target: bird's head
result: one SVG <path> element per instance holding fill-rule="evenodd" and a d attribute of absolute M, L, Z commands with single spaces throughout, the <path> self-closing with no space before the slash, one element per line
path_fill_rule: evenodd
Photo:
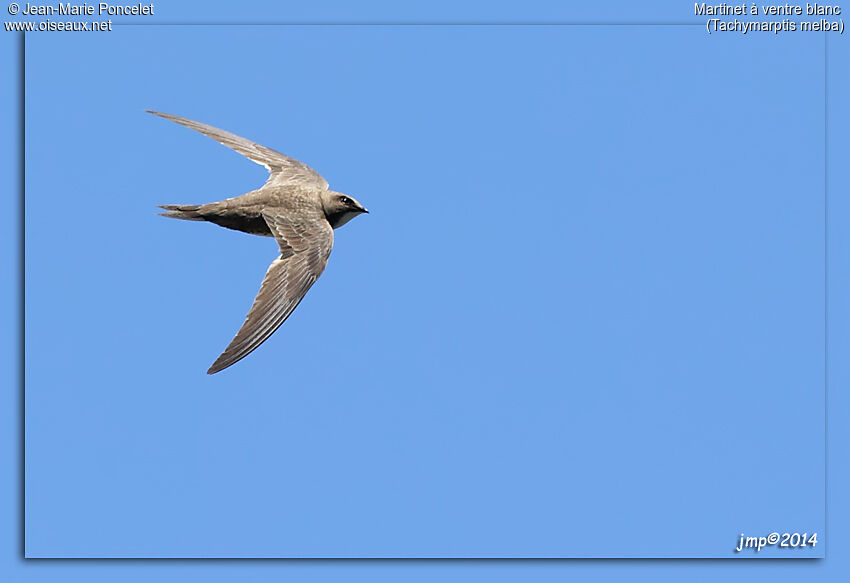
<path fill-rule="evenodd" d="M 343 225 L 358 215 L 370 212 L 352 197 L 341 193 L 328 190 L 322 193 L 322 203 L 326 218 L 333 228 L 337 228 Z"/>

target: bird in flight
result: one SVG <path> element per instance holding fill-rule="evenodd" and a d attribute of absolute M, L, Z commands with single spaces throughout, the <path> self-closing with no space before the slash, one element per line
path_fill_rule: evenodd
<path fill-rule="evenodd" d="M 257 348 L 286 320 L 324 270 L 333 244 L 333 231 L 358 215 L 369 212 L 353 197 L 330 190 L 327 182 L 309 166 L 276 151 L 226 131 L 178 116 L 149 110 L 148 112 L 202 133 L 266 168 L 271 175 L 262 187 L 242 195 L 217 202 L 197 205 L 161 205 L 166 217 L 197 221 L 208 221 L 223 227 L 261 236 L 273 236 L 279 245 L 280 255 L 269 266 L 257 295 L 244 323 L 228 346 L 208 370 L 207 374 L 214 374 L 236 363 Z"/>

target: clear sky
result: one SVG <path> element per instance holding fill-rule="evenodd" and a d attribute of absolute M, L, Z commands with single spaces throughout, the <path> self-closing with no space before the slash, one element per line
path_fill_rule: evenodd
<path fill-rule="evenodd" d="M 818 34 L 707 35 L 701 26 L 134 26 L 99 35 L 28 35 L 26 43 L 26 553 L 40 557 L 732 557 L 740 535 L 824 531 L 824 278 L 824 39 Z M 156 216 L 156 204 L 208 202 L 240 194 L 263 184 L 266 171 L 201 135 L 143 112 L 150 108 L 196 119 L 247 137 L 311 164 L 336 189 L 356 196 L 372 212 L 340 228 L 327 270 L 284 326 L 248 358 L 212 378 L 204 373 L 241 324 L 277 247 L 273 240 Z M 661 3 L 645 14 L 600 12 L 599 21 L 686 22 L 694 10 Z M 762 557 L 822 557 L 827 546 L 807 550 L 763 549 Z M 593 20 L 584 7 L 530 20 Z M 197 15 L 183 12 L 163 21 L 191 21 Z M 529 20 L 497 10 L 497 20 Z M 276 13 L 276 21 L 304 16 Z"/>

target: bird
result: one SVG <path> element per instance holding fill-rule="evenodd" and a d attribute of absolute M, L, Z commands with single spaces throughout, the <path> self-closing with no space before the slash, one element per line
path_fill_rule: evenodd
<path fill-rule="evenodd" d="M 309 166 L 281 153 L 224 130 L 179 116 L 151 110 L 145 111 L 199 132 L 266 168 L 269 178 L 260 188 L 235 197 L 205 204 L 160 204 L 161 216 L 192 221 L 206 221 L 227 228 L 255 235 L 275 237 L 280 253 L 268 267 L 260 288 L 243 324 L 229 344 L 206 372 L 211 375 L 227 368 L 244 358 L 271 336 L 290 315 L 325 269 L 333 245 L 334 231 L 355 217 L 370 212 L 352 196 L 331 190 L 327 181 Z"/>

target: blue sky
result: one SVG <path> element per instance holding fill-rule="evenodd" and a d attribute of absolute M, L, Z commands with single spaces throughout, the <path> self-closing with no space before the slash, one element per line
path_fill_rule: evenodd
<path fill-rule="evenodd" d="M 740 533 L 824 531 L 824 308 L 823 37 L 814 35 L 708 37 L 699 27 L 445 26 L 125 27 L 105 36 L 27 37 L 27 397 L 26 549 L 31 557 L 246 557 L 311 556 L 394 557 L 729 557 Z M 289 321 L 252 356 L 213 378 L 203 373 L 238 327 L 277 248 L 273 242 L 202 224 L 168 221 L 155 215 L 157 203 L 212 201 L 246 192 L 264 181 L 264 170 L 198 134 L 143 113 L 146 107 L 172 112 L 228 129 L 305 161 L 373 211 L 339 230 L 328 269 Z M 57 64 L 57 48 L 69 63 L 97 63 L 94 69 Z M 538 563 L 533 569 L 557 573 L 557 563 Z M 660 21 L 687 18 L 659 9 Z M 759 556 L 788 557 L 772 548 Z M 823 556 L 824 544 L 804 556 Z"/>

